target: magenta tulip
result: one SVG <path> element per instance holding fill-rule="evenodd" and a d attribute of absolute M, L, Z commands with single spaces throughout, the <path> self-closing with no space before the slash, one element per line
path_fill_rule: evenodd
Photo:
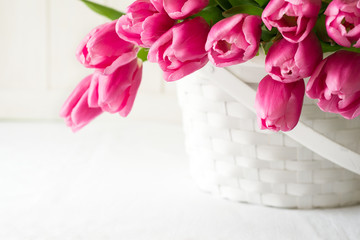
<path fill-rule="evenodd" d="M 210 0 L 163 0 L 164 8 L 171 18 L 176 19 L 183 19 L 197 13 L 208 5 L 209 1 Z"/>
<path fill-rule="evenodd" d="M 267 28 L 271 30 L 275 26 L 283 36 L 287 40 L 294 43 L 299 42 L 305 39 L 315 25 L 317 18 L 319 12 L 321 7 L 321 0 L 270 0 L 270 1 L 264 10 L 262 14 L 262 19 Z"/>
<path fill-rule="evenodd" d="M 269 74 L 263 78 L 258 87 L 256 98 L 255 106 L 257 113 L 258 124 L 261 129 L 267 129 L 275 131 L 290 131 L 296 126 L 299 120 L 301 112 L 305 90 L 305 85 L 303 80 L 290 83 L 283 83 L 273 80 Z"/>
<path fill-rule="evenodd" d="M 160 12 L 155 7 L 150 0 L 137 0 L 127 8 L 127 13 L 119 19 L 116 25 L 116 31 L 119 36 L 123 39 L 127 41 L 131 42 L 142 47 L 149 48 L 155 41 L 175 24 L 175 20 L 171 19 L 164 11 Z"/>
<path fill-rule="evenodd" d="M 360 2 L 357 0 L 333 0 L 328 6 L 324 14 L 326 15 L 326 27 L 328 35 L 338 44 L 342 46 L 349 47 L 353 46 L 359 48 L 360 46 Z"/>
<path fill-rule="evenodd" d="M 188 20 L 176 25 L 167 32 L 156 41 L 149 51 L 148 58 L 149 62 L 157 62 L 164 72 L 164 79 L 167 81 L 175 81 L 203 67 L 208 61 L 207 53 L 205 50 L 206 39 L 210 28 L 204 19 L 200 17 L 193 18 L 195 19 Z"/>
<path fill-rule="evenodd" d="M 322 49 L 320 43 L 315 34 L 311 33 L 302 41 L 298 43 L 293 43 L 289 42 L 285 39 L 282 39 L 274 43 L 270 48 L 266 57 L 265 64 L 265 69 L 274 80 L 280 81 L 285 83 L 292 82 L 296 81 L 303 78 L 309 77 L 313 72 L 322 59 L 323 54 Z"/>
<path fill-rule="evenodd" d="M 92 68 L 105 68 L 110 65 L 121 55 L 130 55 L 136 58 L 137 51 L 138 49 L 132 44 L 121 39 L 116 33 L 115 28 L 116 20 L 99 26 L 91 31 L 83 40 L 77 50 L 76 54 L 77 58 L 85 67 Z"/>
<path fill-rule="evenodd" d="M 154 6 L 158 12 L 165 12 L 163 4 L 163 0 L 150 0 L 151 2 Z"/>
<path fill-rule="evenodd" d="M 242 63 L 252 58 L 257 54 L 259 47 L 261 32 L 261 21 L 260 17 L 246 14 L 238 14 L 231 17 L 223 19 L 212 27 L 209 33 L 205 47 L 208 52 L 209 59 L 216 67 L 224 67 Z"/>
<path fill-rule="evenodd" d="M 358 53 L 341 50 L 324 59 L 319 65 L 311 77 L 307 85 L 306 90 L 307 95 L 311 98 L 319 100 L 318 105 L 320 109 L 326 112 L 331 112 L 340 114 L 347 119 L 352 119 L 360 115 L 360 54 Z"/>
<path fill-rule="evenodd" d="M 99 107 L 104 111 L 111 113 L 119 113 L 122 117 L 126 117 L 130 113 L 141 81 L 142 73 L 142 62 L 137 59 L 129 61 L 115 61 L 113 65 L 103 71 L 98 70 L 94 73 L 89 90 L 88 102 L 90 107 Z"/>
<path fill-rule="evenodd" d="M 61 109 L 60 116 L 64 118 L 66 123 L 74 132 L 77 131 L 86 125 L 95 118 L 103 112 L 100 107 L 91 108 L 88 103 L 88 98 L 90 83 L 92 78 L 92 74 L 83 79 L 77 86 L 68 98 L 63 105 Z"/>

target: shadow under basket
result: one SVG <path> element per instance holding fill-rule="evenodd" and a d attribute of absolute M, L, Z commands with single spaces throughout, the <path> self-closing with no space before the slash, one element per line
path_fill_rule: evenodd
<path fill-rule="evenodd" d="M 315 151 L 298 142 L 293 136 L 281 132 L 277 133 L 262 130 L 258 128 L 253 105 L 257 84 L 266 74 L 262 60 L 258 58 L 257 62 L 248 63 L 225 69 L 215 68 L 210 65 L 178 82 L 178 89 L 179 101 L 183 111 L 183 121 L 186 139 L 186 146 L 190 159 L 190 166 L 192 177 L 201 189 L 230 200 L 283 208 L 326 208 L 353 205 L 360 202 L 360 178 L 358 174 L 336 164 Z M 335 114 L 321 112 L 313 100 L 305 97 L 300 125 L 309 127 L 320 137 L 324 137 L 344 147 L 346 151 L 337 155 L 346 160 L 348 150 L 352 153 L 352 163 L 356 168 L 360 166 L 360 119 L 347 120 Z M 226 82 L 231 78 L 234 86 L 239 83 L 246 83 L 250 90 L 236 93 L 241 97 L 248 98 L 249 104 L 244 104 L 231 94 L 233 87 Z M 316 142 L 314 148 L 321 149 L 326 152 L 334 147 L 323 146 L 324 142 Z M 338 159 L 338 163 L 344 159 Z"/>

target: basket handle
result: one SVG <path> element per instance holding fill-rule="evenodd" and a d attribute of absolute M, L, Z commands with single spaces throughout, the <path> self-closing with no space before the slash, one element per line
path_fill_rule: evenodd
<path fill-rule="evenodd" d="M 298 124 L 292 131 L 284 132 L 284 133 L 299 143 L 321 156 L 344 168 L 356 173 L 360 175 L 360 155 L 357 153 L 349 149 L 330 139 L 309 127 L 300 120 Z M 225 68 L 216 68 L 208 64 L 199 73 L 204 75 L 205 79 L 209 79 L 215 85 L 222 89 L 236 100 L 241 103 L 254 113 L 255 111 L 255 101 L 256 91 L 254 90 L 238 78 Z"/>

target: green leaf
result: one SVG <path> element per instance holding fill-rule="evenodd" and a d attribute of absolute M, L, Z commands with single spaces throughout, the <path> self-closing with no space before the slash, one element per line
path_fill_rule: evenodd
<path fill-rule="evenodd" d="M 259 7 L 253 5 L 246 4 L 242 5 L 239 5 L 228 10 L 222 13 L 224 17 L 228 17 L 241 13 L 245 13 L 250 15 L 254 15 L 261 16 L 263 9 Z"/>
<path fill-rule="evenodd" d="M 314 30 L 319 39 L 324 42 L 333 42 L 333 40 L 328 36 L 325 24 L 325 15 L 320 15 L 317 20 L 316 24 L 314 28 Z"/>
<path fill-rule="evenodd" d="M 147 61 L 147 58 L 149 50 L 148 48 L 140 48 L 139 53 L 138 51 L 137 57 L 143 61 L 143 62 Z"/>
<path fill-rule="evenodd" d="M 229 0 L 229 1 L 232 5 L 234 7 L 241 5 L 250 5 L 259 6 L 256 1 L 252 0 Z"/>
<path fill-rule="evenodd" d="M 327 5 L 328 7 L 329 3 L 327 3 L 323 1 L 322 2 L 321 8 L 319 12 L 319 16 L 320 16 L 324 13 L 327 8 Z"/>
<path fill-rule="evenodd" d="M 270 42 L 262 42 L 260 45 L 263 50 L 265 53 L 266 54 L 267 54 L 270 48 L 274 43 L 273 41 L 268 41 Z"/>
<path fill-rule="evenodd" d="M 267 54 L 271 46 L 283 36 L 278 32 L 279 31 L 275 28 L 271 28 L 273 29 L 270 31 L 267 29 L 265 25 L 264 24 L 261 28 L 262 32 L 261 37 L 261 44 L 260 42 L 261 47 L 265 53 L 266 54 Z"/>
<path fill-rule="evenodd" d="M 262 29 L 261 38 L 261 40 L 267 42 L 273 40 L 277 35 L 277 31 L 270 31 L 266 29 Z M 275 29 L 277 28 L 272 28 Z"/>
<path fill-rule="evenodd" d="M 327 43 L 321 41 L 321 46 L 324 53 L 329 52 L 334 52 L 343 48 L 344 47 L 338 46 L 340 45 L 335 45 L 333 46 Z"/>
<path fill-rule="evenodd" d="M 215 1 L 217 0 L 209 0 L 209 2 L 208 6 L 216 6 L 219 4 Z"/>
<path fill-rule="evenodd" d="M 242 2 L 242 0 L 229 0 L 229 2 L 230 2 L 232 6 L 240 5 Z"/>
<path fill-rule="evenodd" d="M 255 0 L 260 7 L 265 8 L 266 5 L 268 4 L 269 0 Z"/>
<path fill-rule="evenodd" d="M 222 12 L 217 6 L 207 6 L 209 7 L 205 7 L 202 11 L 197 14 L 192 16 L 193 17 L 195 17 L 200 16 L 204 18 L 210 26 L 214 25 L 214 24 L 223 19 Z"/>
<path fill-rule="evenodd" d="M 337 45 L 331 45 L 331 44 L 320 41 L 322 49 L 324 53 L 329 52 L 334 52 L 340 50 L 344 50 L 360 53 L 360 48 L 356 48 L 352 47 L 349 48 Z"/>
<path fill-rule="evenodd" d="M 117 19 L 123 15 L 125 15 L 125 14 L 112 8 L 95 3 L 91 1 L 85 0 L 80 0 L 85 4 L 89 7 L 89 8 L 95 12 L 112 20 L 116 20 Z"/>
<path fill-rule="evenodd" d="M 225 10 L 230 9 L 232 6 L 228 0 L 215 0 L 222 9 Z"/>

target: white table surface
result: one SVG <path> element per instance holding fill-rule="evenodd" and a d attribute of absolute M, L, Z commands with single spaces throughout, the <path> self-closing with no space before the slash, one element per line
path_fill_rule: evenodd
<path fill-rule="evenodd" d="M 121 240 L 195 240 L 300 239 L 324 239 L 329 240 L 360 239 L 360 207 L 322 210 L 284 210 L 231 202 L 214 197 L 199 191 L 193 183 L 189 175 L 187 158 L 184 149 L 182 129 L 180 125 L 159 122 L 131 121 L 120 119 L 116 121 L 97 121 L 75 135 L 60 122 L 0 122 L 0 240 L 73 239 L 100 240 L 117 239 Z"/>

